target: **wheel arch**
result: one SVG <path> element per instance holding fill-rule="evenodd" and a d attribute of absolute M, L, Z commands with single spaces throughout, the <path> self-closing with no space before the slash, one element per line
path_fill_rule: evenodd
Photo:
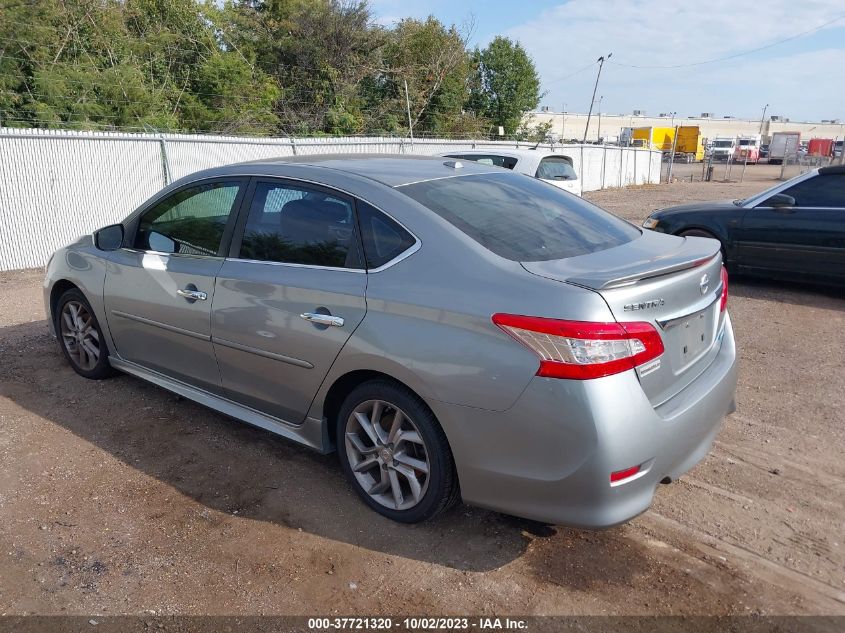
<path fill-rule="evenodd" d="M 680 227 L 673 231 L 673 235 L 680 236 L 684 233 L 691 231 L 701 231 L 707 233 L 720 242 L 723 259 L 723 263 L 727 265 L 729 262 L 731 243 L 726 231 L 722 230 L 722 227 L 697 222 Z"/>
<path fill-rule="evenodd" d="M 328 448 L 332 450 L 336 450 L 334 443 L 338 421 L 338 414 L 345 399 L 355 388 L 366 382 L 379 379 L 388 380 L 399 385 L 413 394 L 431 411 L 431 408 L 420 393 L 405 382 L 385 372 L 369 369 L 355 369 L 338 376 L 331 384 L 324 396 L 314 404 L 321 403 L 322 417 L 325 421 L 326 429 L 330 444 Z"/>
<path fill-rule="evenodd" d="M 65 278 L 63 278 L 54 282 L 50 291 L 49 305 L 50 311 L 49 317 L 51 324 L 55 331 L 56 309 L 59 298 L 67 291 L 71 289 L 75 289 L 85 295 L 84 291 L 75 283 Z"/>

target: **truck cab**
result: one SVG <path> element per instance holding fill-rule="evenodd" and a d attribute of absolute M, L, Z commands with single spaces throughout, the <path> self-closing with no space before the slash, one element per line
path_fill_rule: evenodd
<path fill-rule="evenodd" d="M 736 146 L 736 137 L 715 137 L 712 142 L 711 149 L 712 157 L 714 161 L 719 161 L 726 162 L 733 157 Z"/>
<path fill-rule="evenodd" d="M 733 157 L 734 162 L 745 162 L 757 164 L 760 157 L 760 135 L 755 135 L 751 136 L 739 136 L 734 150 Z"/>

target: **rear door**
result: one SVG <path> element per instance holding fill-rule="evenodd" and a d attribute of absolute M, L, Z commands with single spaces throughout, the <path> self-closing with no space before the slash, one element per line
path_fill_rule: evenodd
<path fill-rule="evenodd" d="M 766 199 L 745 213 L 737 238 L 738 265 L 748 269 L 810 275 L 823 278 L 845 279 L 845 173 L 820 173 L 779 192 L 795 198 L 795 206 L 774 207 Z"/>
<path fill-rule="evenodd" d="M 220 380 L 211 342 L 210 314 L 215 288 L 215 278 L 221 266 L 234 225 L 235 213 L 246 187 L 246 179 L 229 178 L 189 184 L 154 203 L 129 225 L 127 231 L 128 246 L 114 252 L 105 280 L 104 299 L 109 327 L 117 352 L 121 358 L 212 392 L 220 392 Z"/>
<path fill-rule="evenodd" d="M 233 238 L 230 254 L 219 271 L 213 306 L 212 337 L 225 393 L 230 399 L 291 423 L 302 423 L 314 396 L 343 345 L 364 317 L 366 280 L 353 200 L 339 192 L 296 181 L 276 179 L 253 179 Z"/>

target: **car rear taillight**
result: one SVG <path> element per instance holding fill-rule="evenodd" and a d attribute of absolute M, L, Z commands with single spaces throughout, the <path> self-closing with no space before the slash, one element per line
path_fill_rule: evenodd
<path fill-rule="evenodd" d="M 720 304 L 720 312 L 725 311 L 728 299 L 728 274 L 726 269 L 723 265 L 721 269 L 721 274 L 722 290 Z"/>
<path fill-rule="evenodd" d="M 662 339 L 654 327 L 646 322 L 616 323 L 571 321 L 529 316 L 505 314 L 496 314 L 491 318 L 497 326 L 540 357 L 540 365 L 535 375 L 546 377 L 582 380 L 602 377 L 632 369 L 660 356 L 664 350 Z"/>

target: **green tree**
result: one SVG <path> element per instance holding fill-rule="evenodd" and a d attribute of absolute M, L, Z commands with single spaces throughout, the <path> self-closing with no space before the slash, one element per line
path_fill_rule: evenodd
<path fill-rule="evenodd" d="M 359 85 L 372 70 L 378 49 L 382 43 L 382 33 L 371 25 L 371 16 L 366 2 L 333 0 L 243 0 L 227 4 L 228 25 L 222 29 L 224 39 L 244 55 L 253 57 L 261 68 L 272 75 L 281 92 L 274 107 L 281 133 L 305 135 L 317 133 L 350 134 L 364 132 L 365 122 Z"/>
<path fill-rule="evenodd" d="M 365 87 L 372 123 L 384 122 L 388 132 L 408 134 L 408 109 L 410 109 L 410 123 L 415 134 L 448 135 L 463 122 L 469 127 L 474 118 L 463 115 L 463 106 L 467 98 L 467 79 L 472 69 L 472 60 L 466 49 L 464 38 L 454 26 L 448 28 L 432 16 L 425 20 L 403 19 L 387 35 L 387 44 L 383 47 L 380 67 L 376 69 Z"/>
<path fill-rule="evenodd" d="M 503 126 L 506 134 L 514 134 L 519 128 L 524 114 L 538 106 L 541 97 L 540 88 L 540 80 L 532 60 L 520 44 L 516 43 L 505 37 L 497 36 L 484 50 L 476 50 L 474 55 L 477 66 L 477 74 L 471 86 L 471 95 L 467 106 L 477 114 L 489 118 L 493 126 Z"/>
<path fill-rule="evenodd" d="M 278 125 L 272 107 L 279 92 L 276 85 L 238 53 L 224 44 L 214 23 L 218 10 L 212 1 L 202 5 L 192 0 L 37 0 L 0 6 L 0 117 L 7 125 L 92 129 L 128 128 L 197 131 L 224 129 L 245 133 L 273 131 Z"/>

